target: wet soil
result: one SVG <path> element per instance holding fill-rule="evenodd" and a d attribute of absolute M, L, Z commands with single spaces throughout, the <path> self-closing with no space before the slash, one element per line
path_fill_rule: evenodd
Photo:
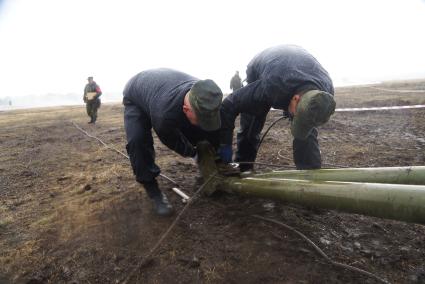
<path fill-rule="evenodd" d="M 125 153 L 125 135 L 123 127 L 123 107 L 117 103 L 100 107 L 98 124 L 88 126 L 84 106 L 50 108 L 0 112 L 0 283 L 121 283 L 141 262 L 175 218 L 158 218 L 152 211 L 152 206 L 142 187 L 135 182 L 128 159 L 75 129 L 73 121 L 111 146 Z M 300 237 L 287 229 L 252 217 L 256 214 L 288 224 L 304 234 L 314 242 L 333 260 L 364 269 L 393 283 L 425 283 L 425 226 L 421 225 L 301 206 L 273 200 L 222 194 L 211 197 L 202 197 L 191 205 L 153 255 L 153 261 L 134 273 L 127 283 L 377 283 L 374 279 L 331 265 Z M 425 165 L 425 109 L 405 109 L 398 110 L 359 112 L 337 112 L 328 124 L 320 128 L 320 141 L 324 167 L 367 167 Z M 385 91 L 363 86 L 336 89 L 337 108 L 425 104 L 425 93 Z M 192 195 L 200 185 L 198 168 L 191 160 L 180 157 L 168 149 L 155 138 L 157 161 L 163 173 L 178 182 L 187 194 Z M 263 142 L 257 161 L 292 167 L 292 144 L 288 122 L 284 120 L 275 125 Z M 383 83 L 377 87 L 393 90 L 425 90 L 425 81 Z M 170 191 L 172 184 L 159 178 L 161 189 L 167 193 L 178 213 L 184 208 L 180 198 Z M 268 117 L 266 127 L 280 115 L 280 111 L 271 111 Z M 271 170 L 266 166 L 256 166 L 257 171 Z"/>

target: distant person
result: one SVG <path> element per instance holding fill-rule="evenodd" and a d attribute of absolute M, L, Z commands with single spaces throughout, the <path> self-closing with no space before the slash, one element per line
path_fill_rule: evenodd
<path fill-rule="evenodd" d="M 102 94 L 100 87 L 97 84 L 93 79 L 91 76 L 87 78 L 88 82 L 85 87 L 84 90 L 84 94 L 83 99 L 86 104 L 86 109 L 87 113 L 90 118 L 89 124 L 95 123 L 97 119 L 97 111 L 101 104 L 100 98 L 99 98 Z"/>
<path fill-rule="evenodd" d="M 9 100 L 9 106 L 12 106 L 12 102 L 13 101 Z"/>
<path fill-rule="evenodd" d="M 254 162 L 257 154 L 261 131 L 263 127 L 268 113 L 271 107 L 284 110 L 289 116 L 292 121 L 291 126 L 291 132 L 293 136 L 293 157 L 297 169 L 316 169 L 321 167 L 321 155 L 317 138 L 318 134 L 316 127 L 326 123 L 335 110 L 334 89 L 332 81 L 328 73 L 312 55 L 302 48 L 294 45 L 282 45 L 266 49 L 254 57 L 247 66 L 247 85 L 231 94 L 223 101 L 221 109 L 222 129 L 221 133 L 219 155 L 225 163 L 232 161 L 232 141 L 236 118 L 240 113 L 240 129 L 237 134 L 237 148 L 235 162 Z M 252 169 L 254 165 L 241 163 L 240 167 L 241 171 L 247 171 Z"/>
<path fill-rule="evenodd" d="M 123 93 L 124 115 L 124 121 L 127 139 L 126 149 L 131 161 L 131 165 L 137 181 L 143 185 L 149 197 L 153 200 L 155 210 L 158 215 L 166 216 L 172 214 L 173 209 L 165 195 L 159 188 L 156 178 L 160 173 L 160 169 L 155 162 L 155 154 L 151 129 L 155 131 L 160 141 L 170 149 L 184 157 L 191 157 L 196 159 L 197 155 L 195 146 L 198 141 L 207 140 L 217 148 L 219 146 L 218 133 L 220 126 L 220 107 L 223 95 L 219 87 L 211 80 L 200 80 L 182 72 L 170 69 L 163 68 L 144 71 L 132 77 L 126 85 Z"/>
<path fill-rule="evenodd" d="M 231 78 L 230 84 L 230 88 L 231 88 L 233 92 L 243 87 L 243 85 L 241 79 L 239 75 L 239 71 L 236 71 L 235 75 Z"/>

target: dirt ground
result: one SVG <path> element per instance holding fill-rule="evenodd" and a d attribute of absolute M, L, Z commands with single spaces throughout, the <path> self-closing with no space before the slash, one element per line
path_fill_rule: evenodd
<path fill-rule="evenodd" d="M 90 125 L 83 106 L 49 108 L 0 112 L 0 283 L 121 283 L 140 262 L 176 217 L 160 218 L 154 215 L 151 204 L 142 187 L 135 182 L 128 160 L 76 129 L 72 121 L 115 148 L 125 152 L 125 135 L 123 127 L 123 107 L 119 104 L 101 106 L 97 125 Z M 271 200 L 222 194 L 211 198 L 203 197 L 191 205 L 154 255 L 153 262 L 134 274 L 128 283 L 377 283 L 374 279 L 331 265 L 300 237 L 285 228 L 251 217 L 256 214 L 283 222 L 295 228 L 306 235 L 334 260 L 364 269 L 393 283 L 425 283 L 425 226 L 327 210 L 304 207 Z M 425 165 L 425 108 L 399 110 L 356 112 L 337 112 L 328 124 L 320 128 L 320 141 L 324 167 L 364 167 Z M 337 108 L 425 104 L 425 92 L 393 92 L 362 86 L 336 89 Z M 185 192 L 192 195 L 200 185 L 198 169 L 191 160 L 180 157 L 168 149 L 155 138 L 157 161 L 164 174 L 177 181 Z M 281 121 L 271 129 L 260 150 L 257 161 L 292 166 L 292 142 L 287 121 Z M 425 90 L 425 80 L 386 83 L 376 87 L 394 90 Z M 180 199 L 169 190 L 172 184 L 159 177 L 160 186 L 167 194 L 178 212 L 184 207 Z M 281 112 L 274 111 L 269 114 L 266 126 L 276 119 Z M 267 171 L 267 167 L 256 166 L 258 171 Z"/>

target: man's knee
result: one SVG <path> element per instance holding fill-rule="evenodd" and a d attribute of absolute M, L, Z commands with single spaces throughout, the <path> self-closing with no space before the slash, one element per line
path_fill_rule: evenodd
<path fill-rule="evenodd" d="M 133 136 L 129 138 L 127 142 L 126 147 L 127 152 L 130 156 L 139 149 L 139 150 L 141 149 L 143 144 L 143 140 L 141 136 Z"/>

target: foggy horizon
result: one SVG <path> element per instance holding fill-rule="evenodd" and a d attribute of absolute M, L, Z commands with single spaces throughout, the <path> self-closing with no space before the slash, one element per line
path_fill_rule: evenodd
<path fill-rule="evenodd" d="M 82 98 L 83 94 L 71 93 L 46 93 L 44 94 L 26 95 L 18 96 L 13 98 L 9 96 L 0 97 L 0 111 L 3 111 L 19 109 L 27 109 L 44 107 L 65 106 L 77 106 L 84 105 Z M 425 81 L 425 76 L 423 77 L 377 81 L 363 82 L 348 84 L 335 84 L 336 92 L 338 88 L 350 87 L 354 87 L 358 86 L 360 88 L 364 86 L 386 83 L 396 83 L 422 80 Z M 101 97 L 102 103 L 120 103 L 122 100 L 122 92 L 103 92 Z M 9 106 L 9 100 L 13 104 Z M 231 93 L 226 91 L 225 95 Z"/>
<path fill-rule="evenodd" d="M 123 1 L 119 3 L 99 0 L 87 1 L 78 0 L 67 2 L 48 0 L 33 1 L 23 0 L 0 0 L 0 36 L 2 40 L 0 47 L 0 99 L 9 98 L 17 102 L 24 98 L 37 98 L 52 94 L 59 96 L 81 96 L 77 104 L 82 104 L 82 95 L 87 76 L 93 76 L 103 92 L 102 101 L 117 100 L 129 78 L 144 70 L 161 67 L 176 69 L 202 79 L 213 79 L 226 94 L 230 92 L 229 81 L 237 69 L 244 79 L 247 64 L 258 53 L 268 47 L 283 44 L 296 44 L 310 51 L 330 74 L 335 86 L 360 85 L 385 81 L 418 79 L 425 78 L 425 57 L 423 53 L 425 42 L 421 36 L 425 21 L 425 1 L 417 0 L 369 1 L 363 0 L 338 2 L 327 0 L 318 2 L 306 0 L 293 2 L 272 0 L 261 5 L 250 1 L 230 1 L 199 2 L 192 0 L 174 1 Z M 97 12 L 96 21 L 90 20 L 92 10 Z"/>

